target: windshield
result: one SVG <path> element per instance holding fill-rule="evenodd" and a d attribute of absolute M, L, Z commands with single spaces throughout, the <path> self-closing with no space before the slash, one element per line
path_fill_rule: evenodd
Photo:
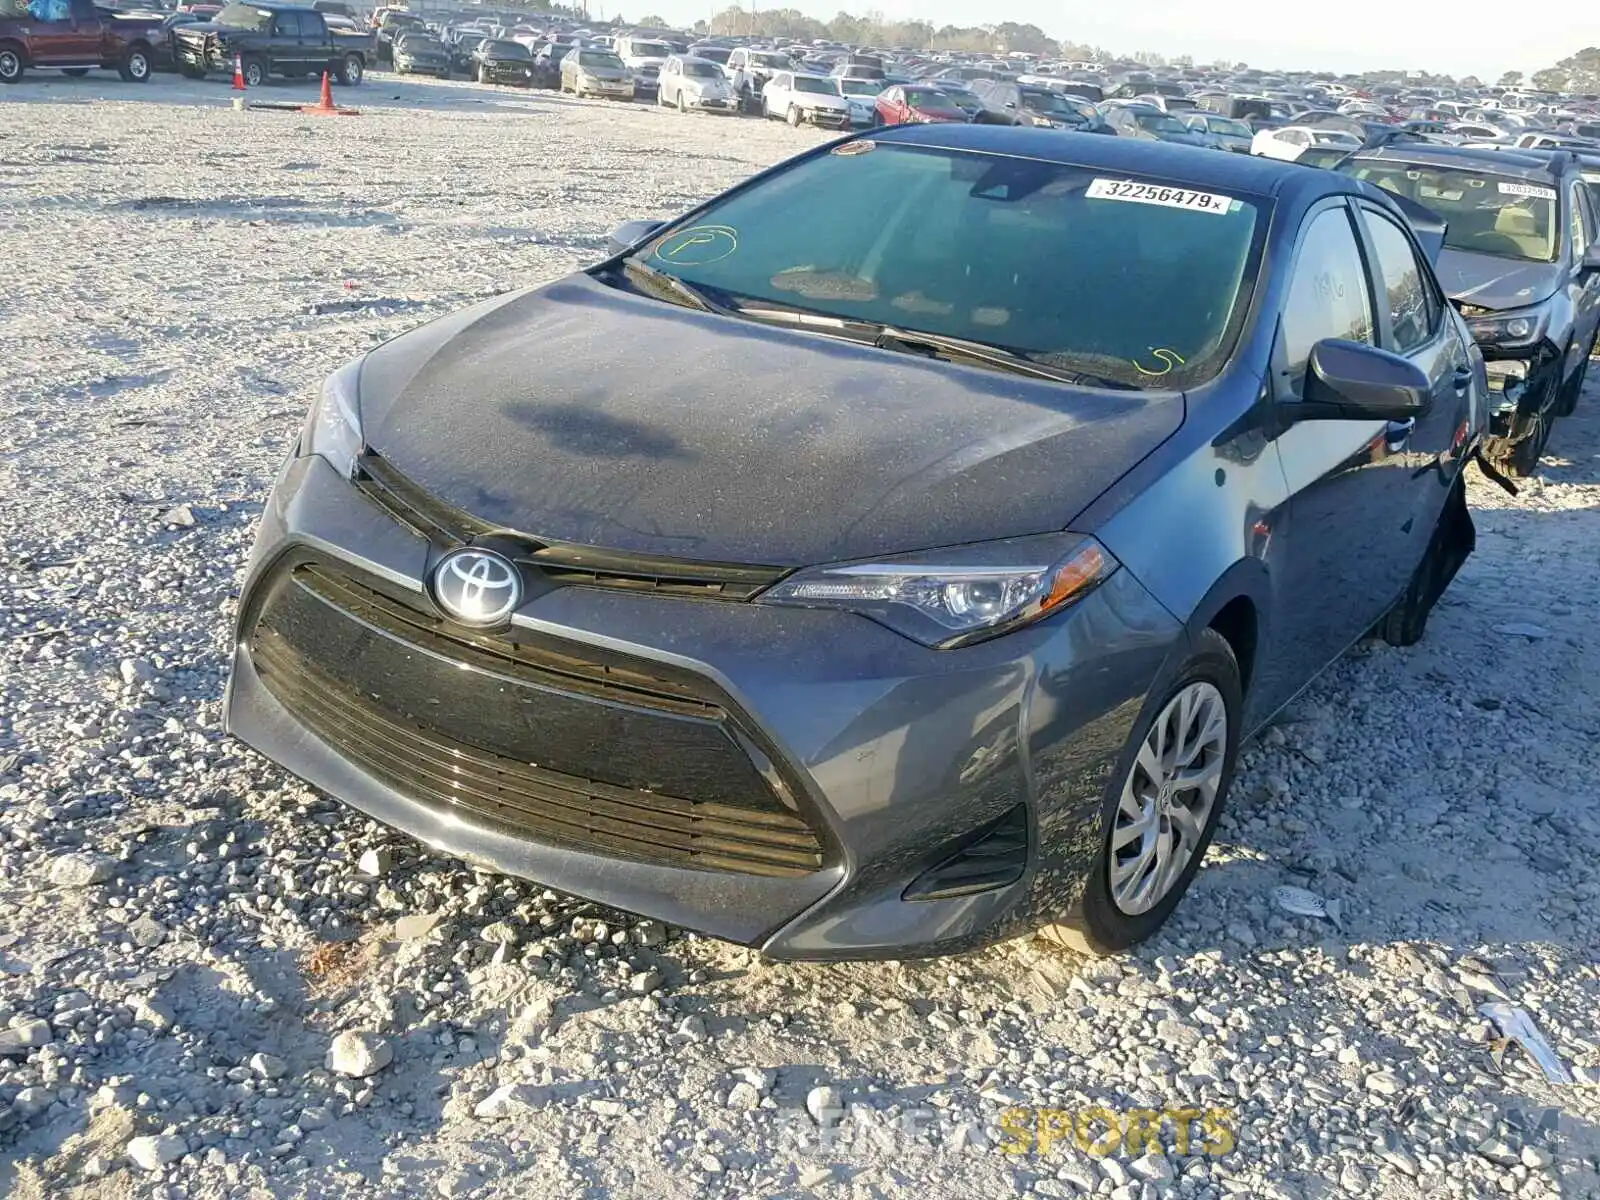
<path fill-rule="evenodd" d="M 683 62 L 681 70 L 682 74 L 689 77 L 716 79 L 724 79 L 724 74 L 718 66 L 709 62 Z"/>
<path fill-rule="evenodd" d="M 785 70 L 792 69 L 792 64 L 787 56 L 773 53 L 753 53 L 749 55 L 749 66 L 776 70 Z"/>
<path fill-rule="evenodd" d="M 1185 387 L 1215 374 L 1235 341 L 1259 258 L 1260 214 L 1254 201 L 1109 178 L 1072 165 L 928 147 L 861 142 L 801 161 L 708 207 L 639 252 L 645 264 L 738 305 L 770 304 L 985 343 L 1131 386 Z"/>
<path fill-rule="evenodd" d="M 666 58 L 674 52 L 664 42 L 632 41 L 630 45 L 630 53 L 632 57 L 647 57 Z"/>
<path fill-rule="evenodd" d="M 579 50 L 577 57 L 577 64 L 582 67 L 607 68 L 618 70 L 625 69 L 621 58 L 612 52 L 593 50 Z"/>
<path fill-rule="evenodd" d="M 794 80 L 794 90 L 812 94 L 839 95 L 838 91 L 831 80 L 816 77 L 796 76 Z"/>
<path fill-rule="evenodd" d="M 482 49 L 483 54 L 499 58 L 512 59 L 531 57 L 530 51 L 520 43 L 501 40 L 493 40 L 485 43 Z"/>
<path fill-rule="evenodd" d="M 1082 121 L 1084 116 L 1079 106 L 1068 101 L 1061 95 L 1046 89 L 1021 89 L 1022 104 L 1031 109 L 1071 120 Z"/>
<path fill-rule="evenodd" d="M 859 79 L 850 79 L 846 78 L 838 81 L 843 94 L 853 96 L 876 96 L 882 89 L 881 84 L 876 81 Z"/>
<path fill-rule="evenodd" d="M 1556 189 L 1540 184 L 1464 170 L 1399 163 L 1365 162 L 1350 163 L 1346 168 L 1352 175 L 1426 206 L 1447 222 L 1444 246 L 1462 251 L 1528 261 L 1551 262 L 1557 257 Z"/>
<path fill-rule="evenodd" d="M 214 19 L 216 24 L 229 28 L 262 32 L 270 31 L 273 13 L 269 10 L 263 10 L 247 4 L 230 4 L 220 10 Z"/>
<path fill-rule="evenodd" d="M 1159 113 L 1137 113 L 1134 117 L 1140 128 L 1150 132 L 1162 134 L 1182 134 L 1190 132 L 1182 123 L 1170 115 Z"/>
<path fill-rule="evenodd" d="M 936 110 L 948 110 L 954 107 L 954 103 L 950 96 L 939 90 L 918 88 L 906 88 L 905 93 L 905 102 L 909 107 Z"/>
<path fill-rule="evenodd" d="M 414 34 L 406 36 L 400 44 L 402 49 L 407 53 L 428 52 L 441 52 L 445 49 L 441 42 L 433 38 Z"/>

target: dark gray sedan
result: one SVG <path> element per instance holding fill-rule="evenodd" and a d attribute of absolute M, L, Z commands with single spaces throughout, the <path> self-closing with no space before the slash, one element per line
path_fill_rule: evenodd
<path fill-rule="evenodd" d="M 890 130 L 818 147 L 667 223 L 635 223 L 597 267 L 454 314 L 383 345 L 330 377 L 267 503 L 241 602 L 226 714 L 231 731 L 307 780 L 388 824 L 471 861 L 794 959 L 950 953 L 1041 927 L 1098 951 L 1127 947 L 1161 925 L 1199 868 L 1227 794 L 1239 745 L 1348 646 L 1371 632 L 1409 644 L 1474 543 L 1461 472 L 1478 447 L 1486 406 L 1484 364 L 1395 198 L 1346 175 L 1180 146 L 1025 129 L 945 125 Z"/>

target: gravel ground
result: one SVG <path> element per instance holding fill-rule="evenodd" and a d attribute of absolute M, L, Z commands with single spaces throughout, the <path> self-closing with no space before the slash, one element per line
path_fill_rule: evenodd
<path fill-rule="evenodd" d="M 1365 645 L 1349 653 L 1246 753 L 1218 844 L 1177 919 L 1138 954 L 1090 964 L 1028 942 L 934 963 L 791 967 L 430 856 L 303 787 L 219 732 L 219 699 L 238 578 L 264 492 L 319 377 L 386 336 L 483 295 L 551 276 L 598 256 L 606 230 L 625 217 L 669 213 L 819 138 L 781 126 L 373 77 L 352 121 L 230 111 L 226 87 L 161 79 L 141 89 L 105 77 L 8 88 L 0 148 L 9 301 L 0 310 L 0 1072 L 0 1194 L 19 1196 L 567 1196 L 571 1195 L 1068 1196 L 1593 1195 L 1600 1191 L 1599 879 L 1600 394 L 1555 430 L 1544 478 L 1515 500 L 1474 481 L 1481 545 L 1415 649 Z M 1164 1152 L 1091 1155 L 1018 1137 L 1032 1107 L 1223 1109 L 1232 1152 L 1204 1155 L 1165 1126 Z M 1580 1081 L 1548 1085 L 1522 1050 L 1497 1044 L 1476 1007 L 1505 994 L 1526 1008 Z M 1272 887 L 1299 884 L 1340 905 L 1338 923 L 1277 912 Z"/>

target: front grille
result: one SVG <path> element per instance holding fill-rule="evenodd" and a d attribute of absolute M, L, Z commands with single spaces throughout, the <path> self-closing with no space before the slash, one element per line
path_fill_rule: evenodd
<path fill-rule="evenodd" d="M 488 536 L 508 537 L 522 548 L 512 556 L 552 583 L 619 589 L 714 600 L 746 601 L 766 590 L 786 574 L 785 568 L 756 565 L 716 563 L 622 553 L 542 540 L 537 537 L 496 526 L 440 500 L 401 473 L 381 455 L 369 450 L 359 460 L 355 486 L 400 523 L 444 547 L 463 545 Z"/>
<path fill-rule="evenodd" d="M 272 581 L 248 639 L 252 658 L 264 684 L 294 717 L 324 741 L 415 802 L 544 843 L 663 865 L 771 876 L 800 876 L 819 869 L 823 859 L 819 836 L 795 808 L 792 790 L 707 681 L 562 640 L 539 637 L 529 644 L 458 629 L 360 582 L 321 565 L 304 564 Z"/>

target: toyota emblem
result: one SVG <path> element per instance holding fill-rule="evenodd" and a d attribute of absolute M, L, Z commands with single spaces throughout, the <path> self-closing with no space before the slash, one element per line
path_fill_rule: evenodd
<path fill-rule="evenodd" d="M 432 576 L 432 589 L 435 600 L 446 613 L 460 623 L 477 627 L 487 627 L 503 624 L 523 602 L 522 580 L 516 566 L 498 553 L 463 547 L 447 554 L 437 563 Z"/>

